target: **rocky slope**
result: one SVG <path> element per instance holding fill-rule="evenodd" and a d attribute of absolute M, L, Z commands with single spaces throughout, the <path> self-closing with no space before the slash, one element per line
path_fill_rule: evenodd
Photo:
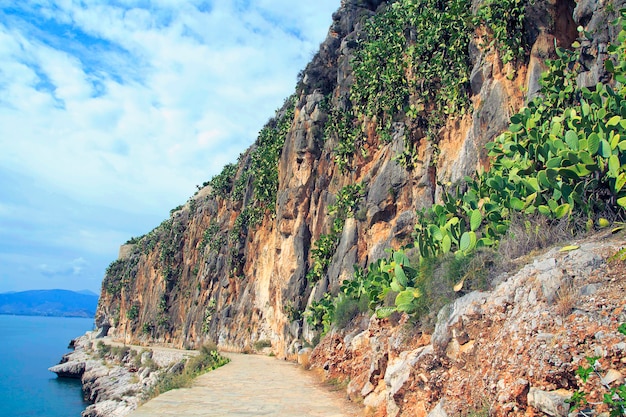
<path fill-rule="evenodd" d="M 599 356 L 601 377 L 611 376 L 611 387 L 623 384 L 626 373 L 626 336 L 618 333 L 617 327 L 626 321 L 626 265 L 622 262 L 608 262 L 607 257 L 624 247 L 624 237 L 603 233 L 575 243 L 578 249 L 565 252 L 556 247 L 539 256 L 522 260 L 519 271 L 498 276 L 493 291 L 468 293 L 441 311 L 434 332 L 424 331 L 408 321 L 405 315 L 395 320 L 364 317 L 351 328 L 330 334 L 313 352 L 311 365 L 324 371 L 326 377 L 349 381 L 347 392 L 352 399 L 361 401 L 377 416 L 427 416 L 433 417 L 467 415 L 474 412 L 480 415 L 540 415 L 567 416 L 571 405 L 565 402 L 581 386 L 592 392 L 591 403 L 601 401 L 602 389 L 597 379 L 584 386 L 574 373 L 579 365 L 586 366 L 586 356 Z"/>
<path fill-rule="evenodd" d="M 569 47 L 578 35 L 577 26 L 594 35 L 581 43 L 583 71 L 576 82 L 587 87 L 610 80 L 604 66 L 608 43 L 617 37 L 617 30 L 609 24 L 625 1 L 557 0 L 511 1 L 512 7 L 525 3 L 524 18 L 505 22 L 519 29 L 491 42 L 490 31 L 479 25 L 464 37 L 448 32 L 441 42 L 461 42 L 462 49 L 443 53 L 468 73 L 451 82 L 452 90 L 409 64 L 399 72 L 406 82 L 393 84 L 398 73 L 385 69 L 364 78 L 354 69 L 372 17 L 381 16 L 388 4 L 380 0 L 344 0 L 335 15 L 326 41 L 304 71 L 295 93 L 261 132 L 255 144 L 149 234 L 121 246 L 119 259 L 107 269 L 96 317 L 97 326 L 116 339 L 136 343 L 158 343 L 190 348 L 212 340 L 224 349 L 245 350 L 267 341 L 278 357 L 293 357 L 303 345 L 312 342 L 321 331 L 304 321 L 303 311 L 326 293 L 336 293 L 341 282 L 352 277 L 354 264 L 363 267 L 385 255 L 385 249 L 411 243 L 418 210 L 437 202 L 451 185 L 489 165 L 485 145 L 509 126 L 509 118 L 539 91 L 539 79 L 548 59 L 555 57 L 555 46 Z M 494 414 L 521 413 L 531 409 L 528 393 L 570 388 L 553 369 L 528 362 L 589 339 L 586 328 L 609 332 L 609 322 L 589 322 L 596 313 L 554 316 L 552 302 L 566 271 L 572 273 L 590 266 L 576 263 L 610 248 L 601 245 L 589 247 L 590 254 L 575 260 L 553 252 L 516 275 L 507 278 L 490 294 L 472 293 L 454 302 L 447 325 L 440 321 L 434 334 L 409 330 L 415 337 L 403 337 L 408 325 L 371 319 L 352 334 L 331 333 L 316 351 L 313 362 L 339 378 L 351 377 L 350 394 L 386 415 L 428 412 L 443 397 L 439 410 L 456 413 L 469 398 L 454 393 L 471 392 L 475 403 L 498 400 Z M 368 78 L 388 80 L 391 86 L 360 102 Z M 471 13 L 462 22 L 470 21 L 487 2 L 476 0 L 463 3 L 459 13 Z M 427 34 L 407 26 L 399 31 L 414 43 Z M 519 40 L 523 52 L 506 59 L 508 40 Z M 355 116 L 353 112 L 379 102 L 389 107 Z M 442 105 L 437 93 L 444 90 L 460 98 Z M 395 91 L 407 88 L 398 112 L 394 110 Z M 615 304 L 607 317 L 623 320 Z M 621 353 L 612 350 L 606 358 L 612 362 Z M 559 359 L 559 364 L 577 362 L 570 356 Z M 506 367 L 502 361 L 518 361 Z"/>

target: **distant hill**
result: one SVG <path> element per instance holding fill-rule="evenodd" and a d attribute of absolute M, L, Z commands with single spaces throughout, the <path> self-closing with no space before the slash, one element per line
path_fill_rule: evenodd
<path fill-rule="evenodd" d="M 93 296 L 98 297 L 100 296 L 96 293 L 90 290 L 84 289 L 85 290 L 75 291 L 80 294 Z"/>
<path fill-rule="evenodd" d="M 92 293 L 77 292 L 66 290 L 32 290 L 31 291 L 4 293 L 0 293 L 0 314 L 21 315 L 51 316 L 72 317 L 94 317 L 98 301 L 98 296 Z"/>

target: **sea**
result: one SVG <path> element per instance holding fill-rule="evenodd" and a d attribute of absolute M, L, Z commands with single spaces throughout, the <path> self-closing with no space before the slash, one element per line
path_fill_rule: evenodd
<path fill-rule="evenodd" d="M 93 329 L 94 319 L 52 317 L 0 315 L 0 417 L 80 417 L 81 412 L 90 404 L 83 402 L 80 380 L 57 378 L 56 374 L 48 371 L 48 367 L 56 365 L 64 354 L 70 351 L 68 347 L 69 341 Z"/>

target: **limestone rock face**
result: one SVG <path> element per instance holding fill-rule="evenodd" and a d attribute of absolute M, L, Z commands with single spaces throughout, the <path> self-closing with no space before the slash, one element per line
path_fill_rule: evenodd
<path fill-rule="evenodd" d="M 601 64 L 606 45 L 617 34 L 605 23 L 611 14 L 600 1 L 536 0 L 528 5 L 525 37 L 531 50 L 528 57 L 504 66 L 495 50 L 486 48 L 477 40 L 470 45 L 472 111 L 465 115 L 454 115 L 443 125 L 436 144 L 430 143 L 412 122 L 401 117 L 393 121 L 393 138 L 389 143 L 380 141 L 373 125 L 366 125 L 362 152 L 354 152 L 352 170 L 342 171 L 336 161 L 336 138 L 324 139 L 324 127 L 333 109 L 345 108 L 353 80 L 351 63 L 366 20 L 378 12 L 385 1 L 344 0 L 335 15 L 326 40 L 305 70 L 295 96 L 293 114 L 285 107 L 278 112 L 277 120 L 289 113 L 288 128 L 278 157 L 275 208 L 257 213 L 247 210 L 254 201 L 255 179 L 244 174 L 255 162 L 256 144 L 242 154 L 227 180 L 226 193 L 206 186 L 151 233 L 120 249 L 120 258 L 107 270 L 95 322 L 103 333 L 125 342 L 162 344 L 177 347 L 197 347 L 208 341 L 232 350 L 251 350 L 256 342 L 269 341 L 276 356 L 295 358 L 303 343 L 312 341 L 318 333 L 309 327 L 301 314 L 328 291 L 336 291 L 343 280 L 353 275 L 353 265 L 364 266 L 385 255 L 384 249 L 410 243 L 417 211 L 439 200 L 446 188 L 488 164 L 484 145 L 508 127 L 510 115 L 524 105 L 530 95 L 535 94 L 545 60 L 554 56 L 554 46 L 568 46 L 577 36 L 576 26 L 597 29 L 599 36 L 585 46 L 589 72 L 579 82 L 591 85 L 605 77 Z M 438 386 L 429 371 L 441 361 L 455 361 L 477 348 L 476 342 L 459 339 L 463 314 L 486 314 L 480 303 L 486 300 L 485 294 L 474 294 L 456 302 L 445 326 L 438 327 L 431 341 L 421 340 L 404 359 L 381 357 L 371 364 L 371 376 L 359 390 L 369 403 L 389 402 L 389 395 L 400 396 L 407 382 L 412 379 L 393 367 L 415 362 L 429 385 Z M 363 193 L 351 217 L 346 220 L 324 276 L 312 286 L 306 279 L 319 238 L 331 232 L 334 217 L 329 210 L 343 186 L 363 183 Z M 413 169 L 401 167 L 396 157 L 405 147 L 405 133 L 417 151 Z M 537 291 L 554 298 L 558 277 L 547 277 Z M 381 350 L 387 349 L 386 342 L 379 341 Z M 397 411 L 389 404 L 389 415 Z M 474 11 L 481 1 L 473 1 Z M 428 344 L 433 348 L 417 351 Z M 518 383 L 520 392 L 527 388 Z"/>

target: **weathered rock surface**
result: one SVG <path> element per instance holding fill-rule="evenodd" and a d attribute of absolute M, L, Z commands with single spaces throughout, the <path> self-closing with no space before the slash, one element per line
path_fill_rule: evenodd
<path fill-rule="evenodd" d="M 565 390 L 559 390 L 548 392 L 532 387 L 528 394 L 528 405 L 548 415 L 555 417 L 566 417 L 569 413 L 570 405 L 566 402 L 571 398 L 572 392 Z"/>
<path fill-rule="evenodd" d="M 60 377 L 80 378 L 83 388 L 84 398 L 92 403 L 82 414 L 83 417 L 122 417 L 127 415 L 145 400 L 148 392 L 158 381 L 159 373 L 168 372 L 173 366 L 180 364 L 181 358 L 194 354 L 177 352 L 173 350 L 161 349 L 150 350 L 136 347 L 121 347 L 120 357 L 114 359 L 97 354 L 97 343 L 104 340 L 96 337 L 96 332 L 88 332 L 73 341 L 74 351 L 64 355 L 61 363 L 48 369 L 55 373 Z M 130 354 L 131 349 L 135 349 L 138 354 Z M 106 344 L 110 346 L 110 340 L 106 340 Z"/>
<path fill-rule="evenodd" d="M 580 249 L 566 253 L 555 248 L 531 260 L 517 272 L 502 276 L 493 290 L 485 292 L 472 292 L 458 299 L 447 309 L 442 311 L 432 336 L 406 323 L 406 317 L 397 322 L 372 318 L 367 325 L 340 333 L 335 332 L 321 342 L 311 356 L 311 367 L 323 369 L 328 377 L 349 380 L 348 393 L 352 399 L 362 399 L 375 415 L 401 416 L 456 415 L 490 406 L 491 415 L 505 416 L 539 415 L 568 416 L 569 405 L 565 402 L 579 386 L 574 371 L 580 365 L 586 365 L 585 356 L 597 355 L 602 366 L 615 382 L 626 374 L 626 364 L 623 360 L 626 337 L 617 333 L 617 326 L 626 320 L 626 264 L 607 262 L 607 258 L 623 246 L 623 236 L 614 237 L 606 233 L 580 242 Z M 578 290 L 590 285 L 596 288 L 595 293 L 585 295 Z M 599 389 L 591 394 L 600 402 Z M 577 289 L 575 294 L 565 294 L 572 288 Z"/>
<path fill-rule="evenodd" d="M 84 373 L 85 369 L 85 362 L 73 360 L 71 360 L 65 355 L 63 359 L 68 359 L 68 362 L 62 363 L 49 368 L 50 371 L 56 373 L 58 377 L 71 378 L 81 378 Z"/>

